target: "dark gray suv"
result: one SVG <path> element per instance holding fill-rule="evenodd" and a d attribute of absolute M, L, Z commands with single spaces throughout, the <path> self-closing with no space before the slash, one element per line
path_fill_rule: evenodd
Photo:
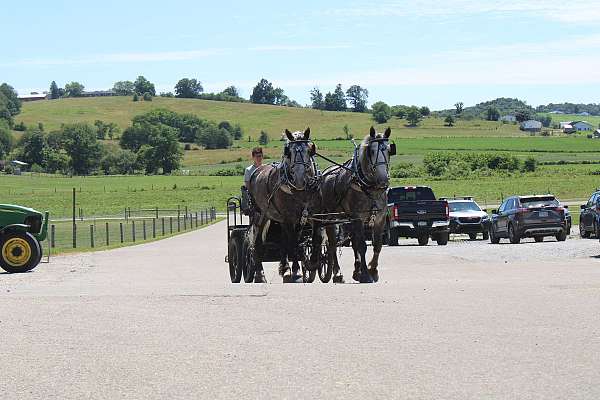
<path fill-rule="evenodd" d="M 489 236 L 491 243 L 498 244 L 501 238 L 507 238 L 514 244 L 519 243 L 521 238 L 528 237 L 533 237 L 536 242 L 541 242 L 547 236 L 553 236 L 559 241 L 565 241 L 568 233 L 564 209 L 553 195 L 538 195 L 534 196 L 515 196 L 507 198 L 501 205 L 498 210 L 493 210 L 491 220 Z"/>

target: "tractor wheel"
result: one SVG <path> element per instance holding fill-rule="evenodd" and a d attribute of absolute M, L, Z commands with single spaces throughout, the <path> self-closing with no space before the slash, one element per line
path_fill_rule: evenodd
<path fill-rule="evenodd" d="M 12 233 L 0 237 L 0 267 L 6 271 L 12 273 L 22 273 L 31 270 L 37 266 L 41 259 L 41 248 L 39 242 L 29 232 L 24 233 Z"/>
<path fill-rule="evenodd" d="M 229 244 L 228 255 L 230 278 L 232 283 L 238 283 L 241 281 L 242 273 L 243 258 L 241 238 L 239 237 L 232 237 Z"/>

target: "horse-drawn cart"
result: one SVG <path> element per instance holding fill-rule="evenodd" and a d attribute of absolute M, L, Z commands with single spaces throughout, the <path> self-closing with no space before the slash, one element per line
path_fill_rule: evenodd
<path fill-rule="evenodd" d="M 228 252 L 226 259 L 229 265 L 230 278 L 232 283 L 239 283 L 243 279 L 247 283 L 253 282 L 255 277 L 253 235 L 249 217 L 244 215 L 241 205 L 241 198 L 233 196 L 229 198 L 226 205 L 227 215 L 227 230 Z M 304 283 L 312 283 L 315 279 L 317 274 L 322 282 L 327 283 L 331 279 L 332 271 L 329 260 L 325 238 L 321 247 L 322 251 L 318 268 L 310 270 L 307 263 L 311 253 L 312 245 L 312 231 L 311 224 L 305 224 L 300 234 L 301 261 Z M 272 220 L 266 230 L 266 234 L 263 240 L 263 246 L 264 252 L 262 258 L 263 262 L 281 262 L 280 237 L 282 233 L 280 224 Z"/>

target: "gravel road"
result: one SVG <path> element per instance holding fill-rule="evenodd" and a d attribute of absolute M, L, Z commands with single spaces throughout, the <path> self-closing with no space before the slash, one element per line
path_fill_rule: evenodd
<path fill-rule="evenodd" d="M 452 241 L 446 246 L 418 247 L 416 241 L 402 240 L 401 246 L 383 249 L 380 268 L 381 281 L 376 284 L 282 284 L 274 264 L 267 264 L 268 285 L 230 284 L 224 258 L 226 251 L 224 222 L 200 230 L 149 244 L 102 252 L 56 257 L 26 275 L 0 274 L 1 399 L 172 399 L 225 398 L 454 399 L 509 398 L 528 399 L 596 399 L 600 398 L 600 246 L 597 240 L 570 238 L 566 241 L 494 245 L 481 241 Z M 345 248 L 341 259 L 347 279 L 351 276 L 351 251 Z"/>

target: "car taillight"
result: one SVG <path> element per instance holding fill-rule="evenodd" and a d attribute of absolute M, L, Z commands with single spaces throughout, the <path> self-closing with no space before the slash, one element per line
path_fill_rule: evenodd
<path fill-rule="evenodd" d="M 445 207 L 445 211 L 446 219 L 449 219 L 449 205 L 446 201 Z"/>
<path fill-rule="evenodd" d="M 398 206 L 394 206 L 393 209 L 393 216 L 394 218 L 398 218 L 399 213 L 398 212 Z"/>

